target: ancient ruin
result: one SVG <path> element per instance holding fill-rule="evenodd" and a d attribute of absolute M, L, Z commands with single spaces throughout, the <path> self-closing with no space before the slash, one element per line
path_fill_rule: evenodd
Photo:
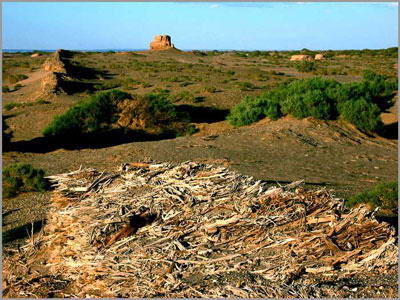
<path fill-rule="evenodd" d="M 61 49 L 58 49 L 53 55 L 53 56 L 47 59 L 44 64 L 43 67 L 45 71 L 49 71 L 61 73 L 65 73 L 66 74 L 67 72 L 65 64 L 63 60 L 65 51 Z"/>
<path fill-rule="evenodd" d="M 314 59 L 311 56 L 307 55 L 292 55 L 290 59 L 290 61 L 311 61 Z"/>
<path fill-rule="evenodd" d="M 150 50 L 164 50 L 168 49 L 175 48 L 173 44 L 171 42 L 171 37 L 168 35 L 156 35 L 153 40 L 150 44 Z"/>

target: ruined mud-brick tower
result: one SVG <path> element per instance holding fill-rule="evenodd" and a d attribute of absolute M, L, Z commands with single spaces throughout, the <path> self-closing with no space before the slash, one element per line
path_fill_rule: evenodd
<path fill-rule="evenodd" d="M 150 44 L 150 50 L 162 50 L 174 48 L 174 46 L 171 42 L 171 37 L 168 35 L 156 35 L 153 40 Z"/>

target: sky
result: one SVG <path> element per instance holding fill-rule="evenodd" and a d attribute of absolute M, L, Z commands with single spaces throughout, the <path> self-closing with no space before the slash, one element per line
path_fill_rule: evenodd
<path fill-rule="evenodd" d="M 3 49 L 26 49 L 51 50 L 60 48 L 74 50 L 107 49 L 146 49 L 154 36 L 160 34 L 169 34 L 176 48 L 186 50 L 194 49 L 243 50 L 296 50 L 304 48 L 313 50 L 324 49 L 376 49 L 398 46 L 398 7 L 396 2 L 376 3 L 360 2 L 344 3 L 268 2 L 263 3 L 227 2 L 180 3 L 108 2 L 3 2 L 2 12 Z"/>

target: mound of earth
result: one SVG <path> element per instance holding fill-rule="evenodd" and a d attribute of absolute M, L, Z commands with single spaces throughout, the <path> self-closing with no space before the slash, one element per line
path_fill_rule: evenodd
<path fill-rule="evenodd" d="M 100 172 L 94 169 L 81 169 L 74 172 L 48 177 L 54 184 L 52 203 L 44 229 L 16 253 L 4 259 L 3 276 L 3 292 L 6 297 L 261 297 L 323 297 L 374 296 L 375 291 L 365 282 L 356 282 L 356 295 L 348 288 L 349 282 L 378 273 L 383 278 L 397 273 L 397 247 L 394 229 L 385 223 L 379 223 L 371 212 L 362 206 L 349 211 L 344 208 L 343 201 L 334 197 L 325 190 L 307 192 L 298 187 L 299 182 L 283 187 L 267 189 L 265 183 L 221 167 L 190 162 L 180 164 L 158 163 L 133 163 L 123 165 L 120 170 L 112 173 Z M 397 290 L 381 290 L 381 296 L 395 297 Z"/>
<path fill-rule="evenodd" d="M 184 115 L 180 116 L 179 114 L 172 105 L 165 109 L 158 110 L 154 108 L 146 97 L 134 95 L 133 99 L 127 99 L 117 102 L 118 112 L 118 119 L 116 124 L 120 127 L 136 130 L 142 130 L 152 134 L 162 134 L 168 131 L 176 131 L 177 133 L 184 134 L 189 125 Z"/>

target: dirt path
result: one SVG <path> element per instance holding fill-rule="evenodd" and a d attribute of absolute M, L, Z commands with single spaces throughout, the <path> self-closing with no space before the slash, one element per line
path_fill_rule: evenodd
<path fill-rule="evenodd" d="M 31 73 L 27 79 L 17 82 L 25 86 L 30 84 L 43 78 L 47 75 L 51 73 L 50 71 L 46 71 L 42 69 L 39 69 L 39 70 L 32 73 Z"/>

